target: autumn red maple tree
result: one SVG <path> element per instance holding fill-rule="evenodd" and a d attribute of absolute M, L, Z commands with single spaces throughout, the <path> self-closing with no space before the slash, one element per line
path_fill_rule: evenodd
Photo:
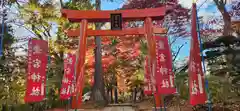
<path fill-rule="evenodd" d="M 168 10 L 167 13 L 167 14 L 163 20 L 159 21 L 154 21 L 154 25 L 158 27 L 164 27 L 168 29 L 168 35 L 174 37 L 185 37 L 189 35 L 189 34 L 187 31 L 187 29 L 186 24 L 188 23 L 189 15 L 190 10 L 181 6 L 182 5 L 178 4 L 178 0 L 128 0 L 122 7 L 122 9 L 139 9 L 150 8 L 154 8 L 164 6 L 166 6 Z M 129 26 L 132 25 L 130 22 Z"/>
<path fill-rule="evenodd" d="M 169 9 L 167 17 L 164 19 L 160 21 L 154 21 L 154 25 L 158 27 L 167 26 L 168 30 L 169 28 L 168 34 L 169 34 L 176 37 L 184 37 L 188 35 L 186 28 L 187 28 L 186 25 L 188 21 L 188 14 L 189 10 L 185 8 L 178 4 L 177 0 L 169 0 L 166 2 L 162 2 L 158 0 L 130 0 L 123 5 L 122 9 L 134 9 L 153 8 L 158 7 L 165 6 Z M 112 37 L 102 37 L 103 52 L 102 63 L 103 71 L 106 72 L 110 66 L 116 62 L 117 60 L 121 60 L 131 62 L 135 61 L 139 58 L 141 53 L 140 48 L 141 47 L 140 40 L 142 40 L 145 38 L 142 36 L 134 35 L 134 36 Z M 95 46 L 94 42 L 94 38 L 89 38 L 88 41 L 88 47 L 91 51 L 86 52 L 90 55 L 86 58 L 90 61 L 87 61 L 87 65 L 89 73 L 94 73 L 94 63 L 95 65 L 93 50 Z M 125 22 L 123 25 L 124 28 L 137 27 L 142 27 L 143 22 L 142 24 L 141 20 L 136 22 Z M 112 42 L 114 40 L 117 42 L 113 47 Z M 112 54 L 114 51 L 114 55 Z M 169 25 L 164 25 L 167 24 Z"/>

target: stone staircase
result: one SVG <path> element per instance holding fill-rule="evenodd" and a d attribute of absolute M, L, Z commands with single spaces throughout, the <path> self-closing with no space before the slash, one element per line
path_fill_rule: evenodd
<path fill-rule="evenodd" d="M 131 104 L 126 103 L 128 104 L 110 104 L 106 107 L 105 107 L 103 111 L 136 111 L 137 107 L 134 105 L 130 103 Z"/>
<path fill-rule="evenodd" d="M 137 111 L 135 109 L 131 107 L 125 107 L 127 106 L 123 107 L 108 107 L 104 108 L 104 110 L 102 111 Z"/>
<path fill-rule="evenodd" d="M 78 109 L 77 111 L 138 111 L 136 106 L 135 106 L 131 104 L 109 104 L 108 106 L 102 109 Z M 76 110 L 68 110 L 70 111 L 74 111 Z"/>

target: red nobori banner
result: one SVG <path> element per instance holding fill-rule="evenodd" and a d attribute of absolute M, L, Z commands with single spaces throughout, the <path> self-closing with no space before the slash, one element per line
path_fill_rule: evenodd
<path fill-rule="evenodd" d="M 166 37 L 157 36 L 155 37 L 156 39 L 156 63 L 156 82 L 158 90 L 158 94 L 172 94 L 176 93 L 176 89 L 174 83 L 174 75 L 172 71 L 172 59 L 170 47 L 168 43 L 168 38 Z"/>
<path fill-rule="evenodd" d="M 45 98 L 46 90 L 45 92 L 46 78 L 46 73 L 48 60 L 47 56 L 48 52 L 48 45 L 47 41 L 41 40 L 36 40 L 30 39 L 28 45 L 28 66 L 27 83 L 27 87 L 25 97 L 25 102 L 36 102 L 41 101 Z"/>
<path fill-rule="evenodd" d="M 198 40 L 197 31 L 197 23 L 196 18 L 197 20 L 196 9 L 196 4 L 193 4 L 192 11 L 192 29 L 191 31 L 192 35 L 191 46 L 189 62 L 189 71 L 188 69 L 189 73 L 189 86 L 190 100 L 190 104 L 193 105 L 201 104 L 205 104 L 207 100 L 207 98 L 204 85 L 204 77 L 202 69 L 201 61 L 200 50 L 200 45 Z"/>
<path fill-rule="evenodd" d="M 149 66 L 149 62 L 150 62 L 148 59 L 148 57 L 145 58 L 144 68 L 145 72 L 144 77 L 144 92 L 146 95 L 150 95 L 154 92 L 156 92 L 156 86 L 152 83 L 156 80 L 152 80 L 150 79 L 154 77 L 151 77 L 151 73 L 149 69 L 153 67 L 150 67 L 153 65 Z"/>
<path fill-rule="evenodd" d="M 75 70 L 76 56 L 75 54 L 67 53 L 69 54 L 65 54 L 64 59 L 64 75 L 62 80 L 62 84 L 60 92 L 60 99 L 69 99 L 75 91 L 75 87 L 73 83 Z"/>

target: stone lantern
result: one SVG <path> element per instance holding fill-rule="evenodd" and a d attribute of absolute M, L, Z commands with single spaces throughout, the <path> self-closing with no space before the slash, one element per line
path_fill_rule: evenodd
<path fill-rule="evenodd" d="M 232 25 L 233 31 L 237 33 L 237 36 L 240 36 L 240 20 L 235 20 L 237 21 L 232 21 Z"/>

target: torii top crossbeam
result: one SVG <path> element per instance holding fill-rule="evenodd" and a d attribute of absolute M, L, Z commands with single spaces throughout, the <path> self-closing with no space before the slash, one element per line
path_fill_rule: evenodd
<path fill-rule="evenodd" d="M 157 8 L 141 9 L 121 10 L 103 11 L 98 11 L 90 10 L 86 11 L 78 10 L 74 10 L 62 9 L 61 11 L 64 17 L 68 18 L 69 21 L 74 22 L 79 22 L 84 19 L 88 20 L 88 22 L 106 22 L 110 21 L 110 14 L 119 13 L 123 14 L 122 15 L 123 21 L 134 20 L 145 20 L 146 17 L 149 17 L 153 19 L 151 20 L 161 20 L 166 15 L 167 9 L 166 7 L 161 7 Z"/>
<path fill-rule="evenodd" d="M 139 20 L 146 21 L 146 18 L 151 18 L 151 21 L 149 22 L 152 22 L 152 20 L 162 20 L 168 10 L 166 7 L 161 7 L 157 8 L 141 9 L 121 10 L 116 10 L 108 11 L 110 10 L 105 11 L 85 10 L 75 10 L 63 9 L 61 10 L 62 14 L 62 16 L 68 19 L 69 21 L 74 22 L 80 22 L 83 20 L 87 20 L 87 22 L 109 22 L 110 20 L 110 15 L 112 14 L 121 13 L 123 21 L 130 21 L 135 20 L 133 21 Z M 146 32 L 145 28 L 130 28 L 132 29 L 114 30 L 92 30 L 86 29 L 87 33 L 87 36 L 114 36 L 133 35 L 142 35 L 146 34 Z M 70 37 L 79 36 L 80 34 L 80 29 L 73 29 L 67 31 L 67 35 Z M 151 27 L 154 34 L 155 33 L 166 33 L 166 30 L 162 28 Z"/>

